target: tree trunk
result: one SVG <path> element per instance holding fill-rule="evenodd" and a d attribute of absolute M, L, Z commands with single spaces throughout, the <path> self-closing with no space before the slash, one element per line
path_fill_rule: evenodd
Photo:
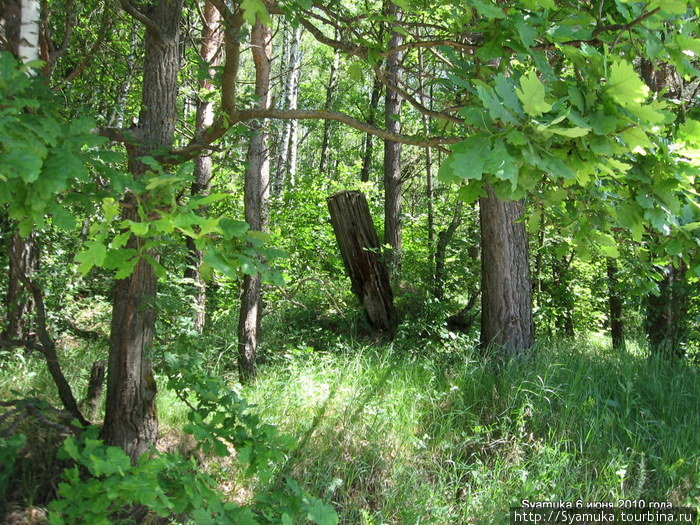
<path fill-rule="evenodd" d="M 557 306 L 556 321 L 557 333 L 561 334 L 566 337 L 574 337 L 573 311 L 574 307 L 574 298 L 571 291 L 570 268 L 575 254 L 571 253 L 560 257 L 554 256 L 551 263 L 553 285 L 552 296 Z"/>
<path fill-rule="evenodd" d="M 368 133 L 365 137 L 362 161 L 362 166 L 360 174 L 360 179 L 363 183 L 369 181 L 369 176 L 372 168 L 373 150 L 374 136 Z M 370 98 L 370 105 L 367 120 L 368 124 L 374 126 L 376 122 L 376 118 L 377 110 L 381 93 L 381 85 L 378 79 L 375 78 Z"/>
<path fill-rule="evenodd" d="M 210 1 L 206 1 L 204 8 L 203 28 L 201 37 L 200 58 L 210 66 L 207 77 L 199 80 L 199 90 L 206 92 L 212 89 L 214 83 L 209 79 L 216 74 L 215 67 L 221 64 L 221 56 L 218 52 L 223 40 L 223 30 L 220 23 L 220 15 L 218 11 Z M 201 333 L 204 329 L 206 322 L 206 284 L 200 275 L 200 267 L 203 261 L 203 252 L 197 249 L 194 241 L 191 237 L 187 237 L 186 242 L 188 253 L 185 277 L 191 280 L 194 286 L 194 329 Z M 191 195 L 208 195 L 211 187 L 212 167 L 212 158 L 208 155 L 203 155 L 195 159 L 194 172 L 194 180 L 191 187 Z M 214 102 L 205 96 L 197 101 L 196 124 L 196 132 L 201 133 L 214 122 Z"/>
<path fill-rule="evenodd" d="M 376 329 L 394 334 L 397 318 L 393 303 L 393 299 L 388 270 L 381 256 L 379 240 L 371 218 L 369 208 L 365 197 L 360 191 L 341 191 L 328 198 L 328 205 L 332 224 L 346 270 L 351 280 L 353 293 L 360 299 L 371 325 Z"/>
<path fill-rule="evenodd" d="M 282 196 L 285 181 L 289 180 L 293 186 L 296 168 L 296 160 L 298 125 L 297 120 L 293 119 L 284 123 L 282 140 L 279 146 L 275 182 L 272 194 L 276 197 Z M 301 56 L 299 48 L 301 36 L 301 25 L 293 29 L 288 51 L 288 69 L 284 92 L 285 96 L 283 105 L 284 109 L 297 109 L 299 86 L 299 69 Z"/>
<path fill-rule="evenodd" d="M 439 300 L 444 300 L 445 262 L 447 248 L 460 224 L 461 225 L 463 202 L 458 200 L 453 217 L 447 229 L 438 233 L 438 240 L 435 253 L 435 268 L 433 294 Z"/>
<path fill-rule="evenodd" d="M 608 278 L 609 304 L 610 327 L 613 349 L 624 350 L 625 346 L 624 326 L 623 315 L 623 301 L 620 294 L 618 278 L 618 270 L 617 266 L 613 260 L 608 260 L 606 269 Z"/>
<path fill-rule="evenodd" d="M 8 246 L 9 254 L 8 290 L 6 298 L 7 322 L 3 336 L 10 339 L 25 339 L 30 331 L 30 315 L 34 310 L 33 298 L 25 289 L 20 279 L 19 275 L 25 275 L 30 278 L 37 271 L 39 258 L 35 235 L 31 234 L 24 238 L 15 232 L 12 236 Z"/>
<path fill-rule="evenodd" d="M 19 58 L 25 62 L 33 61 L 39 58 L 40 11 L 40 5 L 39 0 L 21 0 L 21 19 L 19 39 L 18 54 Z"/>
<path fill-rule="evenodd" d="M 659 295 L 649 295 L 647 302 L 647 314 L 646 325 L 651 353 L 667 358 L 680 358 L 684 355 L 683 343 L 687 333 L 687 307 L 689 291 L 685 276 L 686 269 L 684 264 L 677 266 L 672 263 L 660 269 L 663 276 L 659 284 Z"/>
<path fill-rule="evenodd" d="M 531 296 L 531 285 L 528 261 L 528 245 L 524 224 L 519 221 L 524 211 L 523 201 L 504 202 L 498 199 L 491 188 L 486 187 L 487 196 L 479 199 L 480 211 L 482 266 L 482 292 L 481 345 L 484 350 L 491 345 L 499 346 L 505 358 L 526 354 L 534 341 Z"/>
<path fill-rule="evenodd" d="M 245 204 L 245 217 L 252 230 L 267 231 L 269 215 L 268 211 L 269 201 L 269 156 L 268 135 L 264 122 L 255 122 L 251 124 L 254 132 L 251 137 L 248 150 L 248 167 L 245 174 L 244 200 Z M 255 275 L 245 275 L 243 280 L 238 328 L 238 364 L 239 376 L 242 383 L 248 381 L 256 375 L 256 359 L 262 310 L 262 281 L 260 273 Z M 270 67 L 272 56 L 272 29 L 258 22 L 251 32 L 251 49 L 256 70 L 256 94 L 259 98 L 258 107 L 266 110 L 270 105 Z"/>
<path fill-rule="evenodd" d="M 339 53 L 335 51 L 329 75 L 329 79 L 326 92 L 326 98 L 324 108 L 327 111 L 331 111 L 333 100 L 337 86 L 337 71 L 339 63 Z M 331 120 L 324 120 L 324 129 L 320 160 L 319 171 L 322 176 L 325 175 L 328 167 L 328 160 L 330 148 L 331 128 Z"/>
<path fill-rule="evenodd" d="M 29 330 L 29 316 L 34 310 L 33 299 L 25 290 L 19 277 L 20 273 L 30 279 L 38 268 L 39 260 L 39 251 L 36 245 L 36 235 L 30 234 L 24 238 L 15 232 L 8 246 L 9 254 L 9 281 L 6 299 L 7 315 L 7 325 L 4 332 L 5 337 L 13 339 L 25 338 Z M 24 63 L 39 59 L 40 8 L 38 0 L 22 0 L 18 2 L 10 0 L 6 6 L 7 12 L 6 23 L 8 42 L 11 49 Z"/>
<path fill-rule="evenodd" d="M 385 200 L 384 235 L 386 244 L 391 245 L 392 251 L 388 257 L 390 271 L 395 274 L 399 273 L 402 245 L 402 224 L 401 220 L 402 204 L 402 189 L 403 183 L 401 169 L 401 144 L 384 140 L 384 178 Z M 387 89 L 385 101 L 385 124 L 388 131 L 395 133 L 401 133 L 401 124 L 398 119 L 403 101 L 399 94 L 391 89 Z M 395 52 L 388 56 L 386 62 L 387 76 L 393 84 L 399 83 L 402 75 L 402 66 L 403 52 Z M 402 18 L 402 14 L 399 8 L 390 1 L 387 7 L 387 16 L 395 18 L 398 23 Z M 404 39 L 403 34 L 396 32 L 392 32 L 388 45 L 390 49 L 401 45 Z"/>
<path fill-rule="evenodd" d="M 135 462 L 157 439 L 156 386 L 152 371 L 151 356 L 155 324 L 155 305 L 157 281 L 153 267 L 142 256 L 128 278 L 116 281 L 112 316 L 105 420 L 103 430 L 103 438 L 107 444 L 121 447 Z M 139 159 L 154 148 L 171 148 L 175 129 L 179 63 L 179 26 L 183 0 L 160 0 L 145 9 L 145 15 L 151 19 L 158 32 L 151 27 L 146 28 L 142 102 L 138 125 L 133 130 L 140 143 L 129 147 L 129 168 L 135 177 L 141 177 L 148 169 Z M 123 218 L 139 221 L 135 195 L 129 194 L 124 200 Z M 142 240 L 132 237 L 127 247 L 139 250 Z"/>
<path fill-rule="evenodd" d="M 131 88 L 131 84 L 135 70 L 136 55 L 139 36 L 139 22 L 133 21 L 130 44 L 130 48 L 126 63 L 127 69 L 127 73 L 112 112 L 108 120 L 109 126 L 118 127 L 122 127 L 124 122 L 124 113 L 128 94 Z"/>

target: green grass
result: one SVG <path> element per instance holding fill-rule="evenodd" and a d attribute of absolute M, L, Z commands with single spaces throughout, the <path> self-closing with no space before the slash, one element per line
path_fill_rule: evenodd
<path fill-rule="evenodd" d="M 605 341 L 596 339 L 540 344 L 533 360 L 497 367 L 457 341 L 427 345 L 416 337 L 399 337 L 397 345 L 334 337 L 331 351 L 286 348 L 261 367 L 259 380 L 241 390 L 266 420 L 300 440 L 288 463 L 287 471 L 313 493 L 332 501 L 344 524 L 507 524 L 509 507 L 523 500 L 615 501 L 622 498 L 696 505 L 700 504 L 700 369 L 689 364 L 649 360 L 637 346 L 625 353 L 613 352 Z M 5 364 L 0 370 L 0 396 L 10 398 L 10 390 L 31 391 L 55 399 L 53 387 L 39 358 L 5 355 Z M 162 434 L 177 435 L 186 418 L 186 409 L 173 393 L 161 388 L 158 401 Z M 80 393 L 90 363 L 105 351 L 98 348 L 64 350 L 64 356 L 71 364 L 66 373 Z M 237 475 L 227 469 L 216 476 Z"/>
<path fill-rule="evenodd" d="M 635 352 L 620 354 L 599 343 L 580 342 L 540 346 L 533 362 L 517 363 L 500 369 L 470 353 L 429 357 L 406 356 L 406 351 L 350 346 L 345 353 L 301 354 L 262 369 L 259 382 L 243 391 L 250 401 L 257 403 L 263 416 L 284 431 L 300 437 L 302 443 L 292 459 L 293 475 L 317 493 L 333 500 L 344 523 L 479 523 L 488 524 L 507 523 L 508 508 L 522 500 L 612 501 L 631 498 L 697 505 L 700 501 L 700 411 L 700 373 L 688 365 L 651 361 Z"/>

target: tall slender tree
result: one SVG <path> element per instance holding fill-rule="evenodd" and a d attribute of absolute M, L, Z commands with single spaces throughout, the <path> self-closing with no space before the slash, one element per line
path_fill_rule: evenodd
<path fill-rule="evenodd" d="M 221 56 L 220 49 L 223 42 L 223 31 L 220 14 L 211 1 L 206 1 L 204 5 L 202 24 L 203 23 L 200 48 L 200 57 L 209 66 L 207 75 L 199 80 L 199 86 L 200 94 L 197 103 L 195 128 L 197 133 L 201 133 L 214 123 L 214 103 L 210 96 L 210 92 L 214 86 L 212 79 L 216 73 L 216 68 L 221 64 Z M 195 309 L 194 326 L 196 330 L 200 332 L 204 330 L 206 319 L 206 284 L 201 275 L 200 268 L 203 258 L 203 252 L 196 247 L 194 239 L 187 236 L 188 266 L 184 276 L 192 280 L 194 287 L 194 305 Z M 212 160 L 210 155 L 204 154 L 195 158 L 194 177 L 191 188 L 191 195 L 207 195 L 211 189 L 212 169 Z"/>
<path fill-rule="evenodd" d="M 403 182 L 401 164 L 401 144 L 388 140 L 384 140 L 384 235 L 385 243 L 391 246 L 392 251 L 388 256 L 392 273 L 397 274 L 399 270 L 402 246 L 402 192 Z M 403 100 L 401 96 L 396 90 L 388 89 L 385 96 L 385 125 L 388 130 L 397 134 L 401 133 L 401 127 L 400 116 Z M 402 71 L 403 51 L 394 51 L 386 58 L 386 74 L 392 84 L 398 85 L 402 77 Z M 391 23 L 400 24 L 403 16 L 399 7 L 389 0 L 386 11 Z M 390 49 L 398 48 L 404 42 L 404 36 L 402 32 L 392 30 L 388 45 Z"/>
<path fill-rule="evenodd" d="M 270 173 L 269 140 L 265 121 L 254 121 L 251 125 L 253 130 L 248 149 L 248 164 L 245 175 L 244 201 L 246 221 L 253 230 L 267 231 L 269 217 Z M 238 362 L 239 376 L 242 382 L 248 381 L 256 375 L 256 358 L 262 314 L 262 280 L 259 274 L 244 276 L 242 287 L 238 331 Z M 270 105 L 270 75 L 272 55 L 272 34 L 270 28 L 259 21 L 253 27 L 251 35 L 251 50 L 256 70 L 255 91 L 258 98 L 258 109 L 268 109 Z"/>

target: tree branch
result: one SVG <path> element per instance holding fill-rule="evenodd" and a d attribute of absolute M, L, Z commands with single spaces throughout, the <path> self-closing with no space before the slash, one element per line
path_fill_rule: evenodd
<path fill-rule="evenodd" d="M 84 425 L 90 425 L 79 409 L 71 388 L 64 375 L 59 362 L 55 345 L 47 330 L 46 317 L 46 310 L 42 293 L 36 284 L 22 271 L 14 253 L 10 250 L 10 256 L 19 270 L 18 277 L 25 287 L 31 294 L 35 302 L 37 321 L 37 329 L 40 345 L 32 345 L 36 350 L 40 351 L 45 358 L 47 366 L 57 388 L 59 396 L 66 410 Z"/>
<path fill-rule="evenodd" d="M 441 146 L 447 144 L 456 144 L 464 139 L 457 137 L 422 137 L 398 134 L 373 126 L 342 113 L 323 110 L 310 110 L 251 109 L 235 112 L 236 122 L 260 118 L 266 118 L 286 120 L 295 119 L 314 119 L 331 120 L 343 123 L 360 131 L 371 134 L 380 138 L 403 144 L 425 147 L 437 147 L 449 153 L 447 149 Z"/>
<path fill-rule="evenodd" d="M 149 30 L 162 42 L 164 39 L 159 27 L 155 21 L 136 8 L 129 0 L 118 0 L 123 10 L 140 22 Z"/>

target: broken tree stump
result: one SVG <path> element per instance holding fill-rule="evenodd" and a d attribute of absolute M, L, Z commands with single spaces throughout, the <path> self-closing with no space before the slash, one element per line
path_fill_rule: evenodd
<path fill-rule="evenodd" d="M 394 334 L 396 325 L 396 313 L 394 307 L 388 269 L 382 257 L 380 243 L 373 223 L 365 196 L 359 191 L 339 191 L 327 199 L 332 224 L 346 270 L 351 280 L 353 293 L 360 299 L 370 323 L 376 329 Z"/>

